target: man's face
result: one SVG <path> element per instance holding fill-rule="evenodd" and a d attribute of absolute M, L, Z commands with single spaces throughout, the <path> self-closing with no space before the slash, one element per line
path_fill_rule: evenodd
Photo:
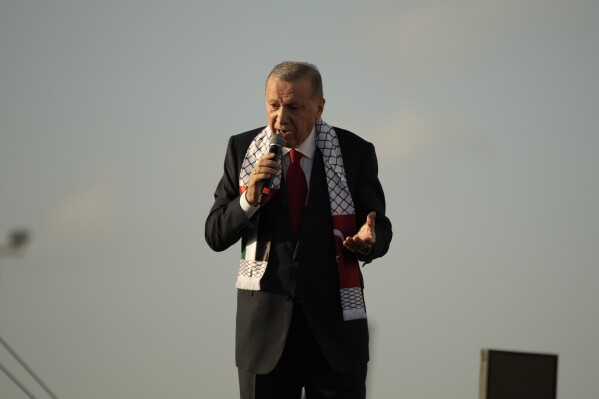
<path fill-rule="evenodd" d="M 319 120 L 323 111 L 325 100 L 321 98 L 316 98 L 309 78 L 301 78 L 293 82 L 283 81 L 271 76 L 267 81 L 265 95 L 268 124 L 274 134 L 279 134 L 286 140 L 285 147 L 290 148 L 295 148 L 304 142 L 311 132 L 317 120 Z"/>

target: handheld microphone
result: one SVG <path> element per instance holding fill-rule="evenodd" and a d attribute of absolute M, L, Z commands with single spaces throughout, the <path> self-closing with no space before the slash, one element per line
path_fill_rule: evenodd
<path fill-rule="evenodd" d="M 275 155 L 274 160 L 278 162 L 280 158 L 281 153 L 281 149 L 284 143 L 285 143 L 285 139 L 281 135 L 273 134 L 270 139 L 269 153 L 274 153 Z M 258 204 L 261 205 L 265 204 L 269 194 L 272 184 L 274 178 L 274 174 L 271 178 L 262 180 L 260 183 L 260 192 L 258 200 Z"/>

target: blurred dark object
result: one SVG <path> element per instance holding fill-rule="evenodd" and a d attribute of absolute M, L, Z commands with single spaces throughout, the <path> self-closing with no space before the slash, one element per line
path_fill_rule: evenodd
<path fill-rule="evenodd" d="M 23 229 L 15 229 L 8 234 L 5 239 L 0 241 L 0 255 L 7 254 L 12 254 L 19 253 L 27 246 L 30 241 L 30 235 L 28 231 Z"/>
<path fill-rule="evenodd" d="M 16 230 L 11 233 L 9 239 L 9 247 L 15 250 L 21 249 L 27 245 L 30 239 L 29 233 L 25 230 Z"/>

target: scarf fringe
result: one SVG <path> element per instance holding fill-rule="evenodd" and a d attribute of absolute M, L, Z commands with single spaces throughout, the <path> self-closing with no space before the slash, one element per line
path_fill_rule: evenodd
<path fill-rule="evenodd" d="M 251 277 L 240 275 L 238 275 L 235 287 L 238 289 L 257 291 L 261 290 L 260 289 L 260 278 L 258 277 Z"/>
<path fill-rule="evenodd" d="M 363 319 L 366 319 L 366 312 L 364 308 L 360 308 L 362 309 L 353 309 L 343 310 L 343 317 L 344 321 Z"/>

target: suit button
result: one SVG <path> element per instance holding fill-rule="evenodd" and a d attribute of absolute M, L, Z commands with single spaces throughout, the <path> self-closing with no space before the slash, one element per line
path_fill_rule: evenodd
<path fill-rule="evenodd" d="M 298 261 L 294 261 L 292 264 L 293 267 L 295 268 L 299 268 L 300 266 L 300 262 Z"/>
<path fill-rule="evenodd" d="M 294 301 L 294 297 L 290 295 L 288 295 L 287 298 L 286 298 L 289 303 L 293 303 Z"/>

